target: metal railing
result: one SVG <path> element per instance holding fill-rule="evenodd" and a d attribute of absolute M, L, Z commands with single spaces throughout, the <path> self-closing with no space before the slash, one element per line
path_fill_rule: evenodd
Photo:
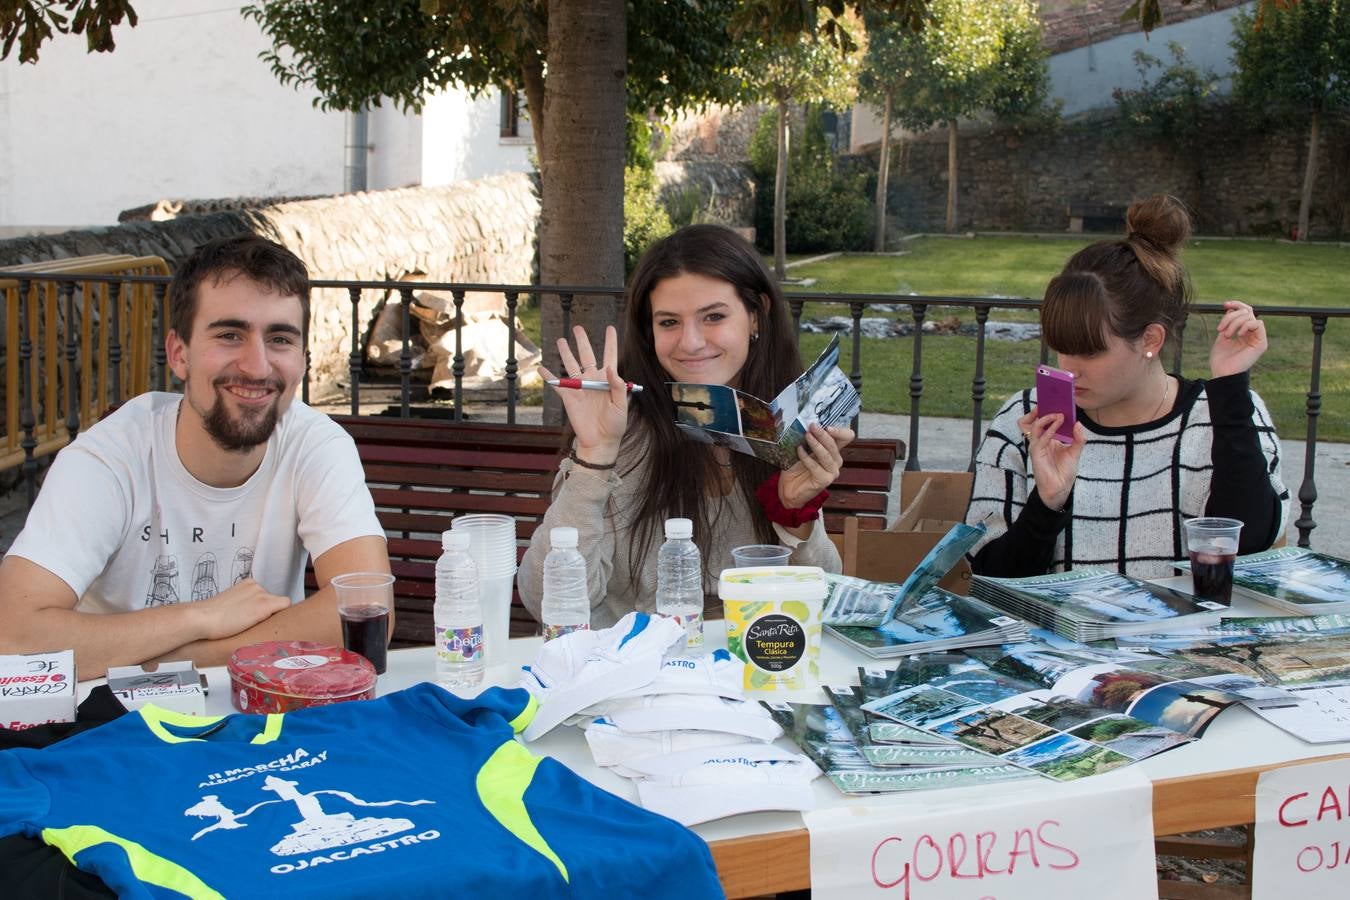
<path fill-rule="evenodd" d="M 413 348 L 411 309 L 414 293 L 428 291 L 449 294 L 454 306 L 455 351 L 452 358 L 453 420 L 463 420 L 465 359 L 462 335 L 465 295 L 485 292 L 503 294 L 509 334 L 505 370 L 508 424 L 516 421 L 520 395 L 516 350 L 516 314 L 523 297 L 559 303 L 564 333 L 569 333 L 574 304 L 582 297 L 611 298 L 622 323 L 623 289 L 571 286 L 505 285 L 458 283 L 315 280 L 314 289 L 345 291 L 351 313 L 351 343 L 348 363 L 351 413 L 359 416 L 365 357 L 361 340 L 368 324 L 359 307 L 366 292 L 398 293 L 401 305 L 401 349 L 397 366 L 400 388 L 400 416 L 412 416 Z M 984 433 L 986 330 L 992 309 L 1036 311 L 1041 302 L 1027 299 L 1005 298 L 794 292 L 787 297 L 798 341 L 806 302 L 847 307 L 852 324 L 848 376 L 857 389 L 863 389 L 861 319 L 869 306 L 908 307 L 912 323 L 912 361 L 908 384 L 910 401 L 907 470 L 920 470 L 922 449 L 919 423 L 925 386 L 922 359 L 925 320 L 932 308 L 973 309 L 976 323 L 975 369 L 971 383 L 971 458 L 972 462 Z M 1350 309 L 1262 306 L 1256 309 L 1261 317 L 1306 318 L 1311 330 L 1312 346 L 1306 402 L 1305 456 L 1303 477 L 1296 494 L 1301 510 L 1295 522 L 1298 546 L 1310 546 L 1310 533 L 1317 527 L 1312 513 L 1318 496 L 1315 477 L 1318 422 L 1322 407 L 1321 380 L 1323 337 L 1330 319 L 1350 319 Z M 21 284 L 42 281 L 59 285 L 69 303 L 76 283 L 107 283 L 114 298 L 120 290 L 112 285 L 148 285 L 156 298 L 154 332 L 157 341 L 147 383 L 168 390 L 170 381 L 163 350 L 163 336 L 167 312 L 162 301 L 168 278 L 152 276 L 95 276 L 36 271 L 19 276 Z M 20 425 L 30 500 L 34 495 L 38 445 L 35 429 L 34 395 L 27 378 L 33 343 L 27 333 L 21 336 L 18 370 L 22 374 Z M 104 387 L 114 404 L 122 399 L 119 367 L 112 366 L 113 384 Z M 1185 332 L 1184 322 L 1176 341 L 1171 370 L 1180 374 Z M 88 419 L 68 412 L 67 425 L 70 439 Z M 1193 304 L 1191 313 L 1223 313 L 1220 304 Z M 308 367 L 301 398 L 310 400 Z M 75 366 L 78 354 L 66 352 L 67 366 Z M 1050 352 L 1042 340 L 1040 360 L 1046 361 Z M 66 383 L 73 384 L 79 374 L 70 370 Z M 28 321 L 28 313 L 19 312 L 19 319 Z"/>

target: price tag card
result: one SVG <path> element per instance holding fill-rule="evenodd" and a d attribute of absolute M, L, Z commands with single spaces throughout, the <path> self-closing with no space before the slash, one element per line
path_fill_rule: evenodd
<path fill-rule="evenodd" d="M 803 813 L 810 835 L 812 900 L 839 898 L 894 898 L 900 900 L 1044 900 L 1049 897 L 1090 897 L 1094 900 L 1135 900 L 1158 897 L 1152 825 L 1152 785 L 1142 773 L 1128 769 L 1060 785 L 1041 781 L 1012 785 L 916 793 L 901 800 L 878 798 L 875 802 Z"/>
<path fill-rule="evenodd" d="M 1256 791 L 1256 827 L 1253 866 L 1253 897 L 1296 897 L 1300 900 L 1343 900 L 1350 895 L 1350 758 L 1285 767 L 1260 774 Z"/>

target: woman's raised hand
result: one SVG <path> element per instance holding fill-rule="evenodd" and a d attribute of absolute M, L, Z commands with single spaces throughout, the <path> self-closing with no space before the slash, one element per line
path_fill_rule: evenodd
<path fill-rule="evenodd" d="M 1054 413 L 1040 417 L 1038 407 L 1018 420 L 1019 427 L 1027 441 L 1028 451 L 1037 491 L 1043 503 L 1052 510 L 1059 511 L 1064 509 L 1076 479 L 1079 461 L 1088 436 L 1081 422 L 1075 422 L 1072 443 L 1066 446 L 1053 436 L 1064 419 L 1063 413 Z"/>
<path fill-rule="evenodd" d="M 573 328 L 576 344 L 575 354 L 565 338 L 559 338 L 557 344 L 565 377 L 608 382 L 611 390 L 606 391 L 560 388 L 556 389 L 566 409 L 570 423 L 576 435 L 576 453 L 579 458 L 597 465 L 608 465 L 616 460 L 627 424 L 628 394 L 625 381 L 617 375 L 617 331 L 612 325 L 606 328 L 602 362 L 598 366 L 594 351 L 584 328 L 579 325 Z M 541 365 L 540 370 L 545 380 L 557 377 Z"/>
<path fill-rule="evenodd" d="M 1248 371 L 1267 349 L 1268 345 L 1264 323 L 1255 314 L 1251 306 L 1238 301 L 1227 301 L 1223 304 L 1225 312 L 1219 323 L 1215 341 L 1210 352 L 1210 363 L 1211 375 L 1216 378 Z"/>
<path fill-rule="evenodd" d="M 837 479 L 842 468 L 842 450 L 855 439 L 854 431 L 846 427 L 823 428 L 819 423 L 811 423 L 804 440 L 797 448 L 798 461 L 780 475 L 778 485 L 779 501 L 786 507 L 795 509 L 803 506 Z"/>

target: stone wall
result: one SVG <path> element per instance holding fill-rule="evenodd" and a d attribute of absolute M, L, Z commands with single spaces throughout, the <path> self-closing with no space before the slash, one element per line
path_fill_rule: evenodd
<path fill-rule="evenodd" d="M 217 237 L 251 231 L 277 241 L 301 256 L 314 279 L 396 280 L 411 273 L 422 273 L 431 281 L 524 284 L 536 282 L 536 242 L 539 207 L 537 183 L 531 175 L 512 174 L 432 188 L 410 188 L 336 196 L 157 221 L 0 241 L 0 266 L 100 253 L 162 256 L 172 267 L 200 244 Z M 347 380 L 351 335 L 351 305 L 346 291 L 330 289 L 313 291 L 310 326 L 311 390 L 316 396 Z M 368 329 L 373 310 L 384 298 L 383 292 L 365 291 L 361 302 L 362 330 Z"/>
<path fill-rule="evenodd" d="M 654 164 L 661 200 L 677 224 L 692 222 L 711 222 L 743 229 L 752 228 L 754 223 L 756 186 L 754 178 L 747 165 L 710 160 L 700 161 L 664 161 Z"/>
<path fill-rule="evenodd" d="M 679 116 L 670 124 L 667 143 L 664 149 L 663 159 L 677 161 L 719 161 L 729 163 L 742 162 L 749 158 L 749 144 L 759 119 L 766 107 L 755 105 L 735 108 L 713 106 L 700 113 L 689 113 Z"/>
<path fill-rule="evenodd" d="M 1224 235 L 1290 235 L 1296 221 L 1307 150 L 1306 132 L 1292 128 L 1270 131 L 1246 130 L 1230 115 L 1218 122 L 1202 154 L 1188 156 L 1160 142 L 1121 133 L 1112 116 L 1105 114 L 1064 123 L 1053 132 L 1023 135 L 976 125 L 962 125 L 958 151 L 958 230 L 1064 231 L 1068 226 L 1067 203 L 1126 204 L 1133 198 L 1159 192 L 1173 193 L 1193 206 L 1201 232 Z M 902 230 L 941 231 L 945 223 L 947 147 L 945 130 L 939 129 L 906 142 L 904 171 L 893 177 L 888 213 Z M 1327 122 L 1322 131 L 1310 229 L 1313 239 L 1343 239 L 1350 234 L 1350 121 Z"/>

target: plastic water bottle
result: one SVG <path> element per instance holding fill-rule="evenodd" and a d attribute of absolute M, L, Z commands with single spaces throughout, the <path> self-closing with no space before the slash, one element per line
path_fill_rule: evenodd
<path fill-rule="evenodd" d="M 685 628 L 687 649 L 700 650 L 704 644 L 703 624 L 704 600 L 700 551 L 692 540 L 693 526 L 691 520 L 684 518 L 672 518 L 665 521 L 665 541 L 659 551 L 657 572 L 656 611 L 660 614 L 673 617 Z"/>
<path fill-rule="evenodd" d="M 543 590 L 541 614 L 545 642 L 570 632 L 590 628 L 590 608 L 585 561 L 578 549 L 578 531 L 572 527 L 555 527 L 550 530 L 550 551 L 544 561 Z"/>
<path fill-rule="evenodd" d="M 466 688 L 480 684 L 484 675 L 483 610 L 480 600 L 477 566 L 469 551 L 470 539 L 468 532 L 447 531 L 442 534 L 443 553 L 436 563 L 434 625 L 437 683 L 450 688 Z"/>

